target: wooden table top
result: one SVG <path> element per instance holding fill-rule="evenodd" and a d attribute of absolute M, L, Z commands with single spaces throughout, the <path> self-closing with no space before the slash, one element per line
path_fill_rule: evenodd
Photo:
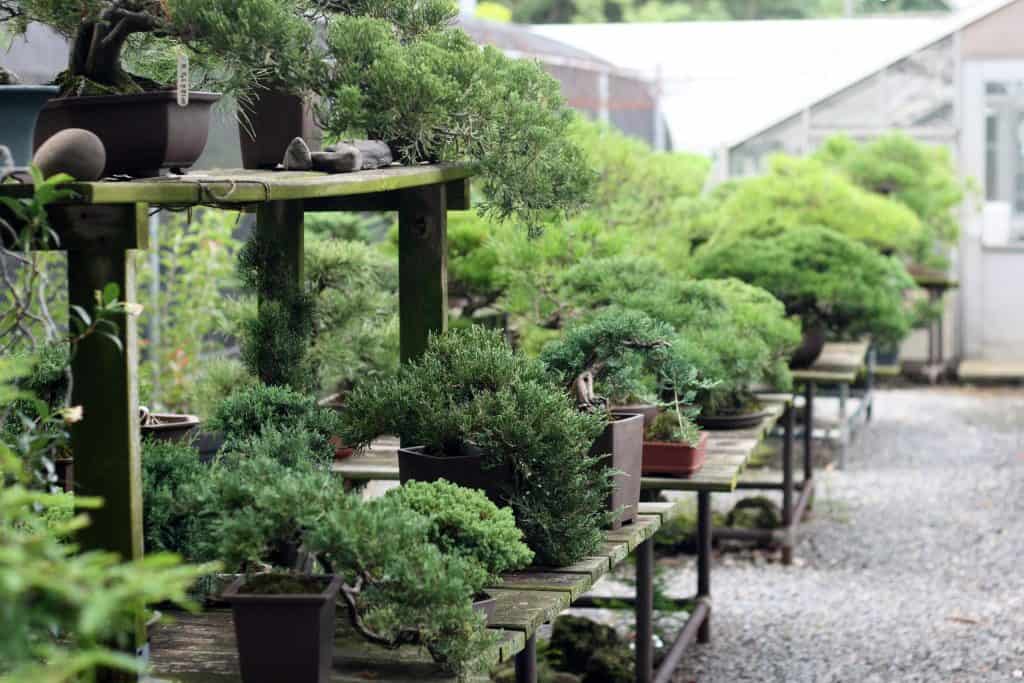
<path fill-rule="evenodd" d="M 827 343 L 818 359 L 810 368 L 792 371 L 793 378 L 798 382 L 845 383 L 851 383 L 855 381 L 859 373 L 865 366 L 867 353 L 870 346 L 870 341 L 860 341 L 856 342 L 831 342 Z"/>

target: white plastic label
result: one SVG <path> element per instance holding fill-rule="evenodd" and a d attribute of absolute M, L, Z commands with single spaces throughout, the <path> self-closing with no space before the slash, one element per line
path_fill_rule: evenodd
<path fill-rule="evenodd" d="M 184 51 L 179 49 L 177 56 L 177 79 L 176 83 L 177 93 L 177 104 L 181 107 L 186 107 L 189 103 L 189 84 L 190 86 L 188 54 Z"/>

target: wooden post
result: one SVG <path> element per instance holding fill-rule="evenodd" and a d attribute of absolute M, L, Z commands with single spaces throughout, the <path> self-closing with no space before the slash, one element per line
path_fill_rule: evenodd
<path fill-rule="evenodd" d="M 104 506 L 90 512 L 91 524 L 79 533 L 78 540 L 84 550 L 114 551 L 125 560 L 141 559 L 143 552 L 142 495 L 138 406 L 136 316 L 120 315 L 114 320 L 123 350 L 103 335 L 91 334 L 79 343 L 71 362 L 72 380 L 72 405 L 83 407 L 83 420 L 71 427 L 71 444 L 75 467 L 75 490 L 78 495 L 102 497 Z M 60 207 L 51 212 L 51 220 L 61 234 L 68 253 L 68 289 L 70 305 L 80 306 L 94 318 L 97 292 L 112 282 L 119 287 L 121 301 L 135 302 L 135 269 L 133 248 L 145 245 L 138 232 L 147 230 L 146 205 Z M 144 643 L 145 635 L 141 612 L 134 639 L 136 648 Z M 118 674 L 105 671 L 102 680 L 129 680 Z"/>
<path fill-rule="evenodd" d="M 399 211 L 399 272 L 400 346 L 402 363 L 418 357 L 425 351 L 430 332 L 443 332 L 447 327 L 447 296 L 446 191 L 443 184 L 412 189 L 403 191 Z"/>

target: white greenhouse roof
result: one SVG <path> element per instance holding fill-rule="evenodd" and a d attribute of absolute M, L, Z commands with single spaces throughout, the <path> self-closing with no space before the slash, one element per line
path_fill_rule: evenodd
<path fill-rule="evenodd" d="M 663 110 L 675 149 L 706 153 L 736 144 L 797 113 L 803 109 L 1016 0 L 981 0 L 958 12 L 946 15 L 896 16 L 844 19 L 542 25 L 532 27 L 540 34 L 593 53 L 619 66 L 662 78 Z"/>

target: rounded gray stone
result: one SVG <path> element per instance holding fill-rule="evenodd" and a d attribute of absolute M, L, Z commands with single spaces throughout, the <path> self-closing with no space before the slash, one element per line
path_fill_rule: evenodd
<path fill-rule="evenodd" d="M 37 166 L 45 178 L 64 172 L 79 181 L 92 181 L 100 179 L 106 163 L 106 150 L 101 140 L 91 131 L 75 128 L 70 128 L 58 132 L 40 145 L 33 158 L 33 164 Z"/>

